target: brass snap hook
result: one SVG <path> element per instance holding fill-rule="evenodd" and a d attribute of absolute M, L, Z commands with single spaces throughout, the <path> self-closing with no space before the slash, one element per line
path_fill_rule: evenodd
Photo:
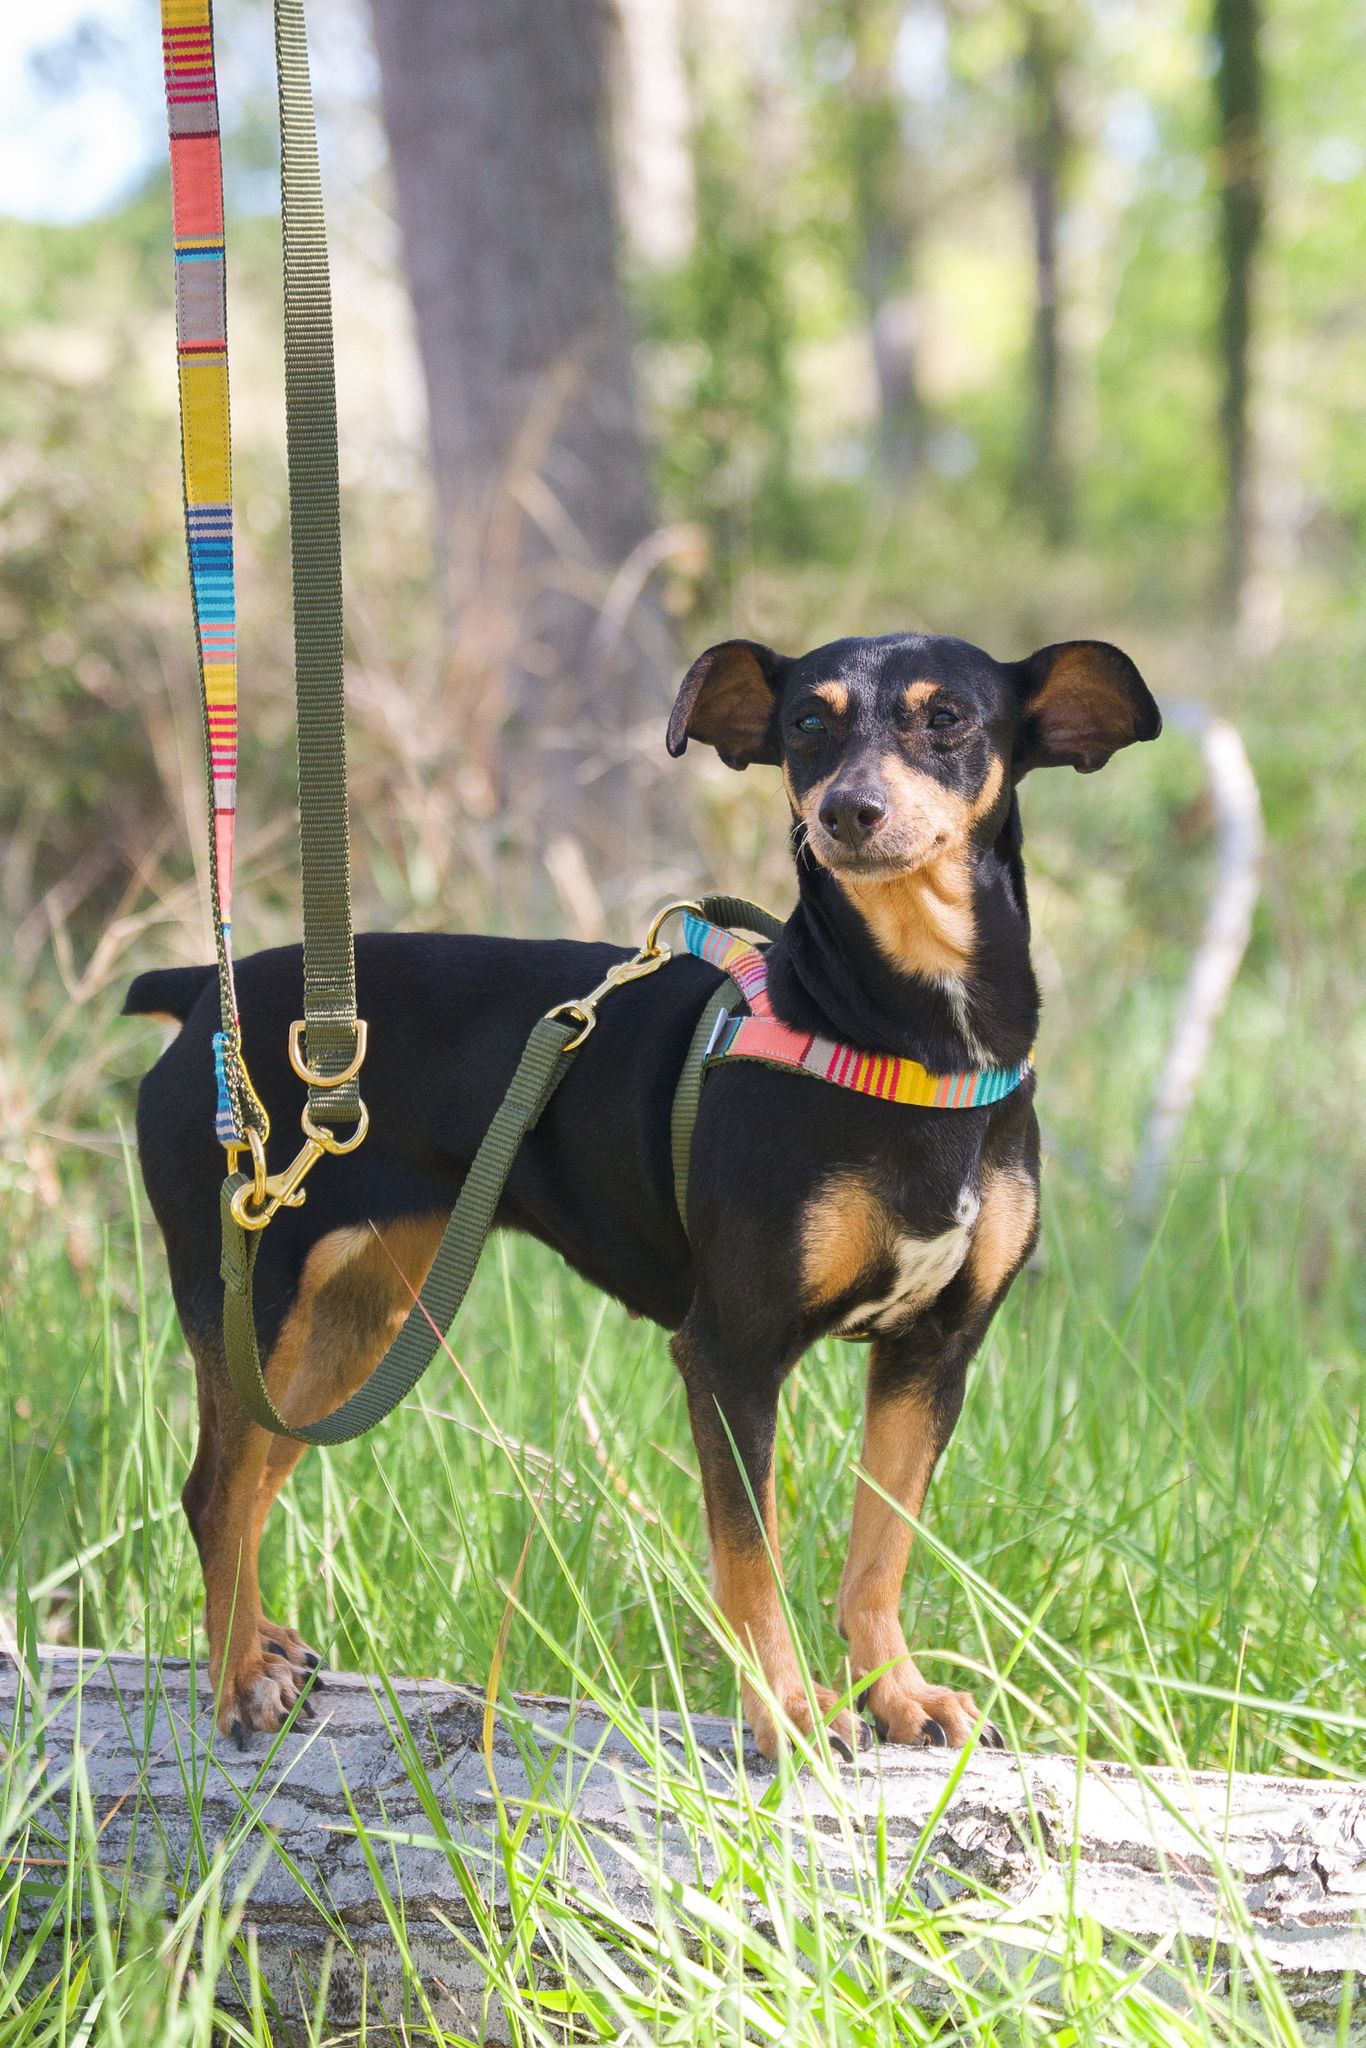
<path fill-rule="evenodd" d="M 356 1149 L 365 1137 L 369 1126 L 368 1111 L 362 1102 L 354 1135 L 341 1142 L 331 1130 L 314 1122 L 305 1106 L 300 1122 L 306 1142 L 291 1164 L 279 1175 L 266 1174 L 264 1146 L 254 1131 L 247 1133 L 253 1156 L 254 1184 L 238 1189 L 231 1200 L 231 1213 L 244 1230 L 261 1231 L 282 1207 L 299 1208 L 306 1198 L 305 1179 L 319 1159 L 328 1155 L 342 1155 Z"/>

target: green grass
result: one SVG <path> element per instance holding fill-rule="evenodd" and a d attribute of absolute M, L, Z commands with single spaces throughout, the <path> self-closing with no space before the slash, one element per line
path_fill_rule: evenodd
<path fill-rule="evenodd" d="M 454 1339 L 461 1370 L 439 1360 L 417 1398 L 375 1437 L 305 1462 L 276 1514 L 263 1559 L 268 1603 L 344 1666 L 487 1680 L 526 1546 L 501 1673 L 504 1688 L 593 1694 L 631 1729 L 660 1773 L 661 1792 L 721 1856 L 711 1903 L 667 1901 L 666 1919 L 694 1945 L 686 1969 L 675 1946 L 595 1923 L 583 1900 L 523 1869 L 531 1927 L 569 1956 L 590 2038 L 894 2043 L 932 2035 L 978 2041 L 1296 2038 L 1289 2019 L 1228 2022 L 1192 1960 L 1170 1966 L 1196 2002 L 1178 2031 L 1140 1967 L 1131 1983 L 1097 1931 L 1063 1917 L 1031 1932 L 1062 1974 L 1045 1982 L 1013 1963 L 980 1980 L 984 1925 L 928 1911 L 904 1888 L 836 1905 L 818 1880 L 763 1852 L 774 1823 L 739 1797 L 716 1808 L 679 1760 L 657 1752 L 634 1705 L 686 1703 L 733 1713 L 737 1686 L 706 1602 L 700 1509 L 683 1403 L 661 1334 L 592 1294 L 536 1247 L 502 1239 L 491 1249 Z M 1292 1215 L 1272 1247 L 1253 1237 L 1261 1179 L 1277 1173 L 1275 1128 L 1237 1181 L 1190 1172 L 1132 1290 L 1119 1270 L 1120 1216 L 1096 1182 L 1052 1165 L 1045 1267 L 1017 1285 L 975 1370 L 964 1417 L 936 1481 L 908 1592 L 908 1632 L 931 1676 L 972 1685 L 1021 1745 L 1219 1769 L 1359 1772 L 1366 1761 L 1366 1645 L 1358 1625 L 1366 1583 L 1366 1459 L 1358 1416 L 1361 1378 L 1328 1302 L 1307 1316 L 1293 1284 L 1301 1254 Z M 183 1652 L 198 1624 L 198 1567 L 176 1503 L 193 1433 L 192 1389 L 154 1246 L 144 1246 L 115 1162 L 104 1187 L 111 1228 L 102 1259 L 78 1277 L 52 1234 L 22 1234 L 9 1250 L 4 1329 L 3 1580 L 25 1636 L 79 1633 L 87 1644 Z M 9 1924 L 4 2037 L 53 2042 L 155 2025 L 157 2039 L 207 2040 L 215 2008 L 201 1971 L 184 1971 L 196 1941 L 227 1957 L 242 1937 L 212 1882 L 165 1923 L 134 1890 L 103 1932 L 68 1923 L 65 1966 L 31 1955 Z M 841 1648 L 830 1619 L 857 1456 L 861 1352 L 834 1344 L 812 1353 L 786 1394 L 778 1482 L 792 1607 L 815 1673 L 838 1678 Z M 487 1965 L 524 2010 L 529 2041 L 552 2020 L 490 1922 Z M 12 1906 L 26 1886 L 22 1742 L 11 1759 L 6 1891 Z M 941 2017 L 920 2019 L 895 1991 L 897 1953 L 938 1981 Z M 649 1989 L 604 1991 L 605 1951 L 630 1952 Z M 69 1871 L 76 1889 L 94 1882 L 95 1846 L 75 1828 Z M 745 1930 L 745 1896 L 774 1915 L 771 1935 Z M 623 2033 L 658 2008 L 659 2029 Z M 270 2036 L 263 2012 L 242 2037 Z"/>

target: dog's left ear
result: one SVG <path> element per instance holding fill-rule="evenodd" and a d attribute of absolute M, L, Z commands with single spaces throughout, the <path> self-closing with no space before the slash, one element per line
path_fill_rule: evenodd
<path fill-rule="evenodd" d="M 1020 697 L 1013 766 L 1017 778 L 1039 766 L 1070 765 L 1085 774 L 1102 768 L 1115 751 L 1134 742 L 1153 740 L 1161 732 L 1161 714 L 1133 661 L 1117 647 L 1100 641 L 1083 640 L 1046 646 L 1010 668 Z"/>
<path fill-rule="evenodd" d="M 684 753 L 689 737 L 713 746 L 727 766 L 739 770 L 756 763 L 779 766 L 781 759 L 774 728 L 778 678 L 784 659 L 764 644 L 739 639 L 717 644 L 698 657 L 683 679 L 666 729 L 668 752 L 676 757 Z"/>

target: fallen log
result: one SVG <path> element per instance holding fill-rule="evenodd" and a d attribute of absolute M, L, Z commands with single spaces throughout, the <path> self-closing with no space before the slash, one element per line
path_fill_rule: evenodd
<path fill-rule="evenodd" d="M 213 1734 L 205 1673 L 186 1661 L 50 1650 L 31 1672 L 13 1654 L 0 1659 L 0 1706 L 12 1785 L 30 1771 L 37 1788 L 24 1857 L 41 1866 L 35 1843 L 65 1846 L 76 1756 L 91 1790 L 86 1823 L 111 1884 L 152 1872 L 183 1902 L 220 1844 L 224 1897 L 242 1890 L 259 1970 L 284 2016 L 314 2011 L 321 1982 L 331 2028 L 430 2011 L 462 2037 L 506 2040 L 479 1958 L 480 1896 L 506 1910 L 504 1865 L 490 1849 L 521 1816 L 529 1820 L 521 1853 L 535 1863 L 562 1817 L 572 1815 L 545 1880 L 606 1903 L 623 1922 L 649 1928 L 686 1886 L 709 1883 L 706 1840 L 638 1748 L 596 1707 L 534 1697 L 505 1702 L 487 1729 L 482 1694 L 447 1683 L 328 1674 L 313 1723 L 244 1754 Z M 792 1820 L 791 1853 L 819 1861 L 834 1890 L 852 1889 L 878 1856 L 892 1876 L 910 1868 L 920 1898 L 970 1920 L 990 1900 L 994 1954 L 1001 1955 L 1000 1923 L 1047 1929 L 1067 1906 L 1143 1957 L 1178 1947 L 1204 1961 L 1213 1993 L 1246 1966 L 1251 1943 L 1302 2025 L 1366 2039 L 1366 1997 L 1353 2009 L 1349 1973 L 1366 1978 L 1366 1792 L 1336 1783 L 1125 1768 L 1063 1757 L 975 1752 L 945 1797 L 958 1758 L 886 1748 L 836 1771 L 794 1777 L 765 1824 Z M 738 1762 L 731 1723 L 695 1716 L 687 1743 L 679 1717 L 660 1714 L 649 1723 L 685 1778 L 724 1801 L 741 1768 L 772 1795 L 772 1771 L 750 1751 Z M 240 1974 L 220 1994 L 245 2006 L 251 1994 Z M 930 1978 L 907 1991 L 914 2003 L 937 2003 Z"/>

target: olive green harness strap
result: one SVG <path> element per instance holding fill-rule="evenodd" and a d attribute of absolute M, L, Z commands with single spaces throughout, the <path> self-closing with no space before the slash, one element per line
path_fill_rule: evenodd
<path fill-rule="evenodd" d="M 727 974 L 706 1004 L 695 1027 L 675 1091 L 671 1114 L 671 1148 L 675 1197 L 680 1219 L 687 1233 L 687 1198 L 693 1133 L 701 1095 L 707 1052 L 721 1012 L 744 998 L 738 986 Z M 707 921 L 728 930 L 738 927 L 773 941 L 782 929 L 781 921 L 760 907 L 740 898 L 713 896 L 702 899 L 699 910 Z"/>
<path fill-rule="evenodd" d="M 222 1200 L 223 1239 L 224 1325 L 228 1370 L 236 1394 L 253 1420 L 276 1434 L 311 1444 L 336 1444 L 358 1436 L 386 1417 L 414 1386 L 441 1345 L 469 1287 L 519 1147 L 573 1063 L 581 1025 L 575 1021 L 544 1017 L 534 1027 L 511 1083 L 470 1168 L 425 1283 L 398 1336 L 362 1386 L 332 1413 L 309 1425 L 293 1425 L 283 1418 L 265 1385 L 259 1357 L 252 1300 L 252 1279 L 262 1234 L 241 1230 L 229 1207 L 236 1188 L 248 1182 L 239 1174 L 225 1183 Z"/>

